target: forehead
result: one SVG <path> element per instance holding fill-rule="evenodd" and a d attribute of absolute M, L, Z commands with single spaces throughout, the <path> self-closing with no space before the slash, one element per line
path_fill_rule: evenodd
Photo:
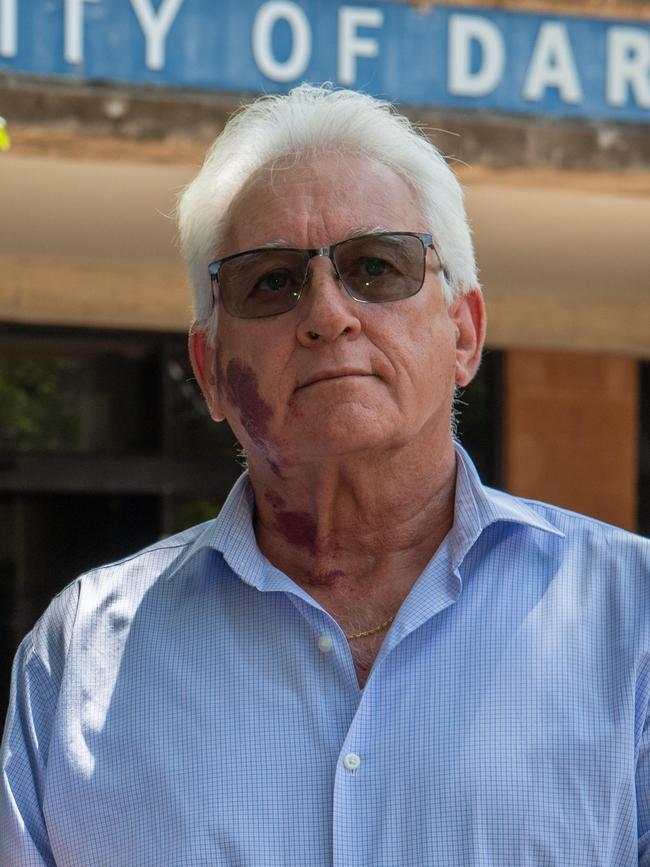
<path fill-rule="evenodd" d="M 377 229 L 400 231 L 426 231 L 415 189 L 392 169 L 376 160 L 354 155 L 325 154 L 298 161 L 277 163 L 256 173 L 236 198 L 229 212 L 228 227 L 220 255 L 227 255 L 244 250 L 275 243 L 305 248 L 326 246 L 356 234 Z"/>

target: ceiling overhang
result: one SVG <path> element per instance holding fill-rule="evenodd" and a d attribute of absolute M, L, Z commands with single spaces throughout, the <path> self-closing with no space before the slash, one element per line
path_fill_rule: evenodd
<path fill-rule="evenodd" d="M 171 215 L 178 192 L 196 170 L 196 166 L 160 165 L 17 156 L 12 153 L 0 155 L 4 215 L 0 244 L 0 319 L 9 322 L 184 331 L 191 321 L 190 296 L 175 240 L 175 226 Z M 533 172 L 520 171 L 515 180 L 505 172 L 463 171 L 467 203 L 488 310 L 488 344 L 496 348 L 526 348 L 587 351 L 638 357 L 650 357 L 650 243 L 650 195 L 637 194 L 629 186 L 620 193 L 608 175 L 573 178 L 569 172 L 545 172 L 542 184 Z"/>

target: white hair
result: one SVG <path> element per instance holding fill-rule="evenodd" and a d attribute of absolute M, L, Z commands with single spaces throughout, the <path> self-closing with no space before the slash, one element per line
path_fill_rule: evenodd
<path fill-rule="evenodd" d="M 325 152 L 366 156 L 388 166 L 414 188 L 422 209 L 422 215 L 447 272 L 447 279 L 442 282 L 447 304 L 456 296 L 479 286 L 470 231 L 465 212 L 461 187 L 442 155 L 432 143 L 389 103 L 354 91 L 302 84 L 287 95 L 264 96 L 245 106 L 232 117 L 210 148 L 200 171 L 179 197 L 177 212 L 181 251 L 187 265 L 197 325 L 211 332 L 216 321 L 208 264 L 218 257 L 228 225 L 228 215 L 231 205 L 256 172 L 283 159 L 309 157 Z"/>

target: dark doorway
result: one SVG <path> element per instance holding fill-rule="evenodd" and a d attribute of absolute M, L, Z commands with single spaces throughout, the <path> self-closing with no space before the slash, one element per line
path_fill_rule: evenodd
<path fill-rule="evenodd" d="M 241 466 L 237 463 L 234 437 L 227 426 L 212 423 L 189 367 L 185 335 L 4 326 L 0 331 L 0 718 L 4 717 L 9 686 L 10 664 L 17 646 L 54 595 L 83 571 L 131 554 L 163 537 L 216 515 Z"/>

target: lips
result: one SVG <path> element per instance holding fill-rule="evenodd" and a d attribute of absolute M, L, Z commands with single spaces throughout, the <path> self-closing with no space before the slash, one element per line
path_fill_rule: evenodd
<path fill-rule="evenodd" d="M 368 376 L 372 375 L 365 370 L 353 368 L 345 368 L 341 369 L 323 371 L 313 374 L 300 383 L 296 390 L 300 390 L 316 383 L 334 379 L 338 379 L 350 377 L 363 376 Z"/>

